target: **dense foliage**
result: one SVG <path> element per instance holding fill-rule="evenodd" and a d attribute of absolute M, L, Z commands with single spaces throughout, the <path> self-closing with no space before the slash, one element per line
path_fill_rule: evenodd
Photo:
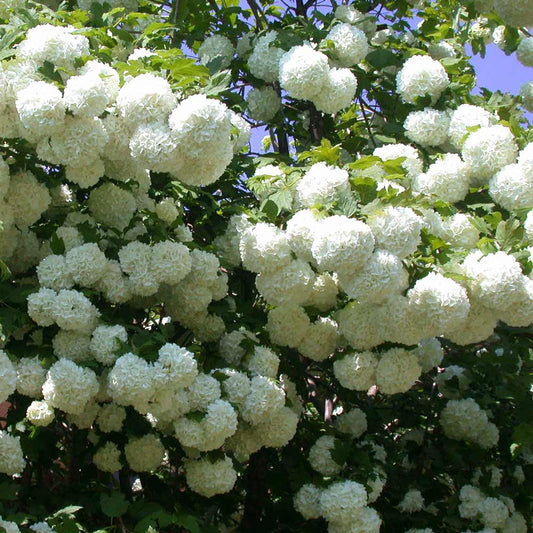
<path fill-rule="evenodd" d="M 533 83 L 525 84 L 519 95 L 473 91 L 477 80 L 469 59 L 493 42 L 528 68 L 533 67 L 532 0 L 356 1 L 348 5 L 316 1 L 231 0 L 5 1 L 0 4 L 0 403 L 0 528 L 8 532 L 289 531 L 295 532 L 526 533 L 531 516 L 533 441 L 531 389 L 533 310 L 533 132 L 524 112 L 533 110 Z M 260 153 L 252 131 L 266 133 Z"/>

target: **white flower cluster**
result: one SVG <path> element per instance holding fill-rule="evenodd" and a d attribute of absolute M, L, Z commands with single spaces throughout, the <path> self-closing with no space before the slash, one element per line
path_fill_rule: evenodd
<path fill-rule="evenodd" d="M 469 441 L 477 444 L 484 449 L 488 449 L 496 445 L 499 439 L 499 432 L 497 427 L 491 422 L 489 422 L 486 411 L 482 410 L 472 397 L 460 400 L 449 400 L 441 413 L 440 422 L 446 436 L 452 439 Z"/>
<path fill-rule="evenodd" d="M 216 60 L 220 62 L 220 69 L 223 69 L 229 66 L 235 52 L 235 48 L 229 39 L 222 35 L 213 35 L 208 37 L 203 41 L 198 50 L 198 54 L 202 64 L 207 65 Z"/>
<path fill-rule="evenodd" d="M 0 472 L 9 475 L 20 474 L 25 469 L 26 463 L 20 443 L 20 437 L 11 435 L 4 430 L 0 430 Z"/>
<path fill-rule="evenodd" d="M 431 103 L 434 105 L 442 93 L 449 85 L 449 79 L 445 70 L 440 62 L 427 56 L 417 55 L 408 59 L 398 73 L 396 79 L 396 85 L 397 91 L 405 102 L 414 104 L 416 99 L 429 95 L 431 98 Z"/>
<path fill-rule="evenodd" d="M 304 484 L 294 497 L 294 508 L 306 519 L 322 517 L 328 521 L 328 531 L 338 532 L 375 533 L 379 532 L 381 525 L 381 520 L 377 512 L 372 508 L 367 506 L 368 496 L 364 486 L 354 481 L 345 480 L 332 483 L 326 488 L 320 488 L 311 484 Z"/>

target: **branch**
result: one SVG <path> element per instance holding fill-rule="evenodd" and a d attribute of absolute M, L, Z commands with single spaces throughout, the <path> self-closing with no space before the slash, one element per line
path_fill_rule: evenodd
<path fill-rule="evenodd" d="M 256 29 L 259 31 L 265 26 L 267 22 L 264 14 L 258 5 L 255 0 L 246 0 L 253 14 L 256 21 Z"/>
<path fill-rule="evenodd" d="M 365 124 L 366 129 L 369 135 L 369 137 L 374 147 L 378 146 L 373 136 L 370 124 L 367 116 L 365 110 L 365 106 L 362 97 L 358 97 L 357 99 L 359 103 L 363 116 L 363 117 Z"/>

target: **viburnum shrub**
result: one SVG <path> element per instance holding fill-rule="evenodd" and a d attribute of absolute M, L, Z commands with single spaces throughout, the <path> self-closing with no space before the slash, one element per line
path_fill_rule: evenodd
<path fill-rule="evenodd" d="M 360 0 L 347 4 L 314 1 L 232 0 L 8 1 L 0 4 L 0 530 L 10 532 L 144 532 L 527 533 L 531 512 L 533 441 L 531 388 L 533 317 L 533 135 L 526 111 L 533 111 L 531 82 L 516 95 L 474 89 L 477 81 L 468 54 L 484 55 L 490 41 L 529 67 L 533 64 L 533 0 L 389 1 Z"/>

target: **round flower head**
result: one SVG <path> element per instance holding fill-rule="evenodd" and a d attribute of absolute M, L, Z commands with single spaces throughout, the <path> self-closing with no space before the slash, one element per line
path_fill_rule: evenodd
<path fill-rule="evenodd" d="M 405 135 L 412 141 L 424 147 L 431 146 L 438 146 L 444 144 L 448 138 L 448 132 L 450 120 L 448 113 L 429 108 L 419 111 L 412 111 L 407 117 L 404 123 Z"/>
<path fill-rule="evenodd" d="M 374 237 L 370 228 L 364 222 L 341 215 L 335 215 L 322 219 L 317 223 L 311 251 L 320 269 L 338 271 L 355 271 L 365 264 L 371 256 L 374 246 Z"/>
<path fill-rule="evenodd" d="M 46 288 L 41 287 L 38 292 L 33 293 L 28 296 L 28 314 L 39 326 L 49 326 L 53 324 L 55 320 L 55 303 L 57 295 L 56 291 Z"/>
<path fill-rule="evenodd" d="M 521 210 L 528 210 L 533 209 L 533 172 L 527 172 L 520 164 L 511 164 L 506 166 L 492 177 L 489 183 L 489 193 L 494 201 L 509 211 L 513 212 Z"/>
<path fill-rule="evenodd" d="M 504 20 L 505 24 L 515 27 L 529 27 L 533 26 L 533 12 L 531 0 L 494 0 L 494 8 L 498 15 Z"/>
<path fill-rule="evenodd" d="M 118 94 L 120 87 L 120 78 L 118 72 L 112 67 L 97 60 L 90 60 L 78 71 L 80 75 L 85 75 L 89 74 L 97 76 L 102 80 L 105 86 L 106 93 L 109 99 L 109 103 L 114 102 Z"/>
<path fill-rule="evenodd" d="M 29 140 L 34 142 L 45 136 L 49 135 L 51 130 L 60 126 L 64 122 L 65 116 L 65 108 L 61 93 L 55 85 L 42 81 L 36 81 L 31 83 L 25 88 L 18 92 L 16 96 L 16 106 L 19 118 L 24 130 L 25 134 Z"/>
<path fill-rule="evenodd" d="M 341 67 L 350 67 L 358 63 L 365 58 L 369 49 L 367 39 L 363 31 L 347 23 L 342 23 L 334 26 L 327 35 L 325 40 L 332 41 L 333 45 L 333 49 L 332 54 L 336 64 Z"/>
<path fill-rule="evenodd" d="M 228 68 L 235 52 L 235 48 L 229 39 L 222 35 L 212 35 L 205 39 L 198 50 L 198 54 L 201 64 L 206 65 L 216 60 L 220 61 L 220 69 Z"/>
<path fill-rule="evenodd" d="M 362 269 L 355 272 L 346 274 L 340 273 L 339 278 L 339 285 L 341 290 L 347 294 L 350 298 L 366 303 L 380 303 L 385 300 L 394 293 L 399 293 L 407 288 L 408 284 L 408 275 L 399 258 L 394 254 L 384 250 L 376 250 Z"/>
<path fill-rule="evenodd" d="M 310 449 L 308 459 L 310 464 L 313 469 L 324 476 L 331 476 L 337 474 L 342 470 L 342 466 L 333 459 L 330 452 L 335 448 L 336 439 L 330 435 L 324 435 L 319 437 Z"/>
<path fill-rule="evenodd" d="M 39 220 L 41 216 L 50 204 L 51 198 L 47 187 L 36 179 L 32 173 L 27 172 L 20 172 L 12 176 L 6 198 L 6 203 L 11 207 L 15 223 L 20 227 L 25 227 L 30 226 Z"/>
<path fill-rule="evenodd" d="M 365 414 L 361 409 L 354 408 L 349 411 L 345 411 L 335 418 L 334 424 L 337 429 L 342 432 L 350 435 L 355 438 L 361 437 L 360 436 L 367 431 L 367 418 Z"/>
<path fill-rule="evenodd" d="M 144 122 L 165 119 L 175 105 L 175 98 L 173 94 L 169 83 L 163 78 L 148 73 L 146 74 L 141 74 L 127 81 L 119 91 L 116 102 L 119 113 L 132 126 L 140 122 Z"/>
<path fill-rule="evenodd" d="M 88 243 L 72 249 L 65 254 L 66 267 L 74 282 L 81 286 L 90 287 L 93 285 L 102 277 L 107 261 L 105 254 L 101 251 L 96 243 Z"/>
<path fill-rule="evenodd" d="M 97 308 L 92 304 L 88 298 L 78 291 L 62 289 L 58 294 L 54 301 L 53 307 L 54 317 L 55 321 L 59 327 L 71 331 L 76 331 L 84 333 L 91 333 L 96 326 L 96 322 L 100 314 Z"/>
<path fill-rule="evenodd" d="M 104 472 L 108 472 L 112 473 L 117 472 L 123 467 L 120 458 L 121 454 L 116 444 L 108 441 L 104 446 L 98 449 L 93 456 L 93 461 L 98 469 Z"/>
<path fill-rule="evenodd" d="M 84 410 L 89 402 L 95 397 L 99 389 L 99 384 L 95 374 L 92 370 L 78 366 L 72 361 L 68 359 L 61 359 L 50 368 L 47 374 L 46 380 L 42 388 L 45 401 L 53 407 L 60 409 L 65 412 L 76 415 L 81 414 Z"/>
<path fill-rule="evenodd" d="M 11 394 L 15 391 L 17 380 L 17 373 L 14 366 L 11 362 L 6 353 L 2 350 L 0 350 L 0 402 L 6 401 Z"/>
<path fill-rule="evenodd" d="M 248 66 L 252 75 L 267 82 L 273 82 L 278 80 L 279 76 L 279 62 L 285 51 L 282 49 L 271 44 L 279 37 L 276 31 L 270 31 L 256 39 L 253 50 L 248 60 Z"/>
<path fill-rule="evenodd" d="M 19 393 L 32 398 L 42 398 L 42 386 L 45 380 L 47 371 L 41 364 L 38 357 L 23 357 L 18 362 L 16 366 L 16 388 Z"/>
<path fill-rule="evenodd" d="M 315 204 L 326 204 L 332 201 L 336 193 L 341 192 L 347 192 L 349 189 L 349 176 L 347 170 L 329 166 L 323 162 L 313 164 L 297 184 L 296 201 L 300 204 L 306 207 L 311 207 Z"/>
<path fill-rule="evenodd" d="M 355 302 L 351 302 L 338 312 L 337 317 L 340 333 L 349 343 L 355 350 L 367 350 L 375 347 L 382 343 L 385 339 L 381 324 L 378 319 L 378 309 L 375 304 L 371 304 Z"/>
<path fill-rule="evenodd" d="M 52 341 L 55 356 L 59 358 L 65 358 L 77 362 L 84 361 L 91 358 L 89 349 L 90 337 L 87 333 L 83 333 L 61 329 L 55 336 Z"/>
<path fill-rule="evenodd" d="M 313 49 L 310 45 L 306 44 L 294 47 L 280 58 L 280 83 L 282 88 L 293 98 L 303 100 L 311 100 L 322 91 L 328 82 L 329 69 L 327 56 Z"/>
<path fill-rule="evenodd" d="M 369 217 L 368 224 L 375 238 L 376 246 L 381 249 L 396 255 L 399 259 L 403 259 L 415 252 L 421 241 L 421 237 L 420 233 L 423 226 L 423 219 L 414 212 L 411 208 L 405 207 L 399 207 L 387 206 L 383 212 Z"/>
<path fill-rule="evenodd" d="M 328 358 L 336 349 L 339 338 L 338 326 L 336 322 L 329 318 L 324 318 L 320 317 L 314 323 L 309 326 L 302 341 L 298 344 L 298 351 L 306 357 L 315 361 L 322 361 Z"/>
<path fill-rule="evenodd" d="M 139 438 L 130 439 L 125 446 L 124 450 L 126 458 L 131 469 L 138 472 L 149 472 L 154 470 L 161 466 L 164 458 L 165 450 L 163 445 L 157 436 L 152 434 L 149 434 Z"/>
<path fill-rule="evenodd" d="M 134 196 L 128 191 L 110 182 L 106 182 L 90 192 L 88 203 L 91 213 L 97 221 L 111 228 L 115 228 L 122 231 L 127 227 L 137 209 L 137 205 Z"/>
<path fill-rule="evenodd" d="M 20 474 L 25 469 L 26 463 L 20 443 L 20 437 L 16 437 L 11 435 L 4 430 L 0 430 L 0 472 L 9 475 Z M 4 525 L 1 522 L 0 525 Z"/>
<path fill-rule="evenodd" d="M 373 154 L 385 161 L 401 158 L 406 158 L 401 164 L 406 173 L 408 178 L 412 180 L 422 173 L 423 167 L 419 157 L 418 151 L 413 146 L 397 143 L 399 144 L 389 144 L 375 148 Z"/>
<path fill-rule="evenodd" d="M 349 106 L 353 101 L 357 88 L 357 79 L 353 73 L 347 68 L 334 68 L 329 71 L 326 83 L 322 91 L 314 96 L 312 100 L 318 110 L 328 114 L 333 114 Z"/>
<path fill-rule="evenodd" d="M 246 95 L 246 100 L 250 116 L 257 121 L 267 122 L 273 118 L 281 107 L 281 99 L 273 88 L 266 86 L 267 87 L 254 88 Z"/>
<path fill-rule="evenodd" d="M 43 401 L 33 401 L 29 406 L 26 412 L 26 417 L 30 422 L 36 426 L 40 426 L 45 427 L 52 423 L 54 419 L 54 410 L 47 402 Z"/>
<path fill-rule="evenodd" d="M 190 459 L 185 461 L 185 475 L 188 486 L 195 492 L 208 498 L 218 494 L 228 493 L 233 487 L 237 479 L 237 474 L 229 457 L 225 456 L 224 459 L 220 459 L 214 462 L 207 459 Z"/>
<path fill-rule="evenodd" d="M 26 39 L 19 44 L 16 50 L 17 57 L 21 59 L 37 63 L 42 63 L 46 61 L 52 63 L 57 67 L 62 67 L 71 70 L 74 68 L 74 61 L 82 56 L 86 56 L 90 54 L 89 47 L 89 40 L 84 36 L 73 33 L 75 29 L 70 26 L 66 27 L 56 26 L 45 24 L 33 27 L 26 33 Z"/>
<path fill-rule="evenodd" d="M 111 101 L 111 97 L 108 92 L 108 88 L 103 79 L 99 74 L 89 71 L 88 73 L 80 76 L 74 76 L 69 79 L 66 84 L 64 94 L 64 101 L 66 108 L 74 114 L 89 117 L 100 116 Z"/>
<path fill-rule="evenodd" d="M 461 147 L 467 135 L 470 133 L 469 128 L 473 128 L 477 126 L 482 127 L 488 127 L 496 120 L 494 116 L 484 109 L 480 107 L 467 104 L 462 104 L 457 109 L 452 112 L 448 131 L 450 142 L 457 148 Z"/>
<path fill-rule="evenodd" d="M 434 200 L 440 200 L 450 203 L 455 203 L 464 199 L 469 190 L 469 171 L 467 166 L 457 154 L 445 154 L 443 158 L 432 164 L 425 173 L 418 175 L 413 184 L 413 188 L 417 191 Z"/>
<path fill-rule="evenodd" d="M 367 494 L 363 485 L 353 481 L 340 481 L 332 484 L 326 489 L 321 492 L 320 499 L 320 506 L 321 514 L 325 519 L 329 521 L 349 523 L 356 521 L 361 510 L 367 503 Z"/>
<path fill-rule="evenodd" d="M 376 355 L 371 352 L 361 352 L 348 355 L 341 359 L 334 362 L 333 368 L 335 376 L 343 387 L 351 390 L 355 390 L 365 392 L 376 383 L 376 378 L 375 374 L 377 365 L 379 360 Z"/>
<path fill-rule="evenodd" d="M 267 330 L 273 343 L 283 346 L 287 346 L 296 348 L 302 341 L 310 325 L 310 320 L 303 308 L 295 305 L 287 305 L 274 308 L 268 314 Z"/>
<path fill-rule="evenodd" d="M 518 149 L 512 133 L 509 128 L 501 125 L 495 125 L 493 126 L 483 127 L 469 134 L 463 145 L 462 150 L 463 159 L 470 168 L 470 172 L 475 184 L 480 185 L 486 184 L 489 179 L 497 172 L 507 165 L 515 162 L 518 153 Z"/>
<path fill-rule="evenodd" d="M 96 360 L 105 365 L 110 365 L 114 363 L 117 358 L 116 351 L 117 353 L 122 343 L 127 342 L 127 333 L 124 327 L 119 325 L 113 326 L 107 326 L 103 325 L 95 328 L 90 341 L 90 351 Z"/>
<path fill-rule="evenodd" d="M 294 508 L 307 520 L 317 518 L 319 518 L 321 514 L 320 507 L 320 501 L 321 489 L 312 484 L 304 484 L 294 496 Z"/>
<path fill-rule="evenodd" d="M 271 379 L 264 376 L 256 376 L 252 378 L 249 393 L 241 410 L 241 415 L 244 420 L 254 425 L 264 422 L 270 415 L 283 407 L 285 402 L 285 395 L 284 390 Z"/>
<path fill-rule="evenodd" d="M 442 92 L 446 89 L 449 84 L 449 80 L 445 70 L 441 63 L 427 56 L 416 55 L 408 59 L 398 73 L 396 79 L 397 90 L 403 100 L 408 103 L 415 103 L 416 98 L 429 95 L 433 104 L 437 101 Z"/>
<path fill-rule="evenodd" d="M 376 383 L 380 391 L 384 394 L 394 394 L 407 392 L 410 389 L 421 374 L 421 368 L 418 362 L 418 358 L 415 352 L 405 350 L 401 348 L 392 348 L 381 355 L 379 362 L 376 368 Z"/>

